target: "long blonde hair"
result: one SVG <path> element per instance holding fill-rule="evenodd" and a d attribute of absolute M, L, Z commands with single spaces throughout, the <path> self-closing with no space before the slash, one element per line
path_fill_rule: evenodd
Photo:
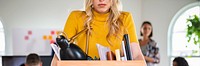
<path fill-rule="evenodd" d="M 119 33 L 123 30 L 122 29 L 121 27 L 123 26 L 123 24 L 120 18 L 119 18 L 121 14 L 121 10 L 120 12 L 121 8 L 120 1 L 118 0 L 111 0 L 110 14 L 107 21 L 108 23 L 109 31 L 107 36 L 106 37 L 107 40 L 110 45 L 112 45 L 112 43 L 109 38 L 110 37 L 113 35 L 117 37 L 119 37 L 117 36 L 121 34 Z M 90 30 L 91 26 L 90 25 L 93 19 L 93 15 L 92 11 L 93 7 L 93 2 L 92 4 L 93 0 L 85 0 L 85 10 L 87 17 L 87 18 L 84 25 L 85 28 L 89 29 L 90 33 L 91 32 L 91 28 Z"/>

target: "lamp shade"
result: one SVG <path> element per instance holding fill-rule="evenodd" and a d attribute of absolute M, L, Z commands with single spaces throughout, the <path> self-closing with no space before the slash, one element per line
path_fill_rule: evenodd
<path fill-rule="evenodd" d="M 71 43 L 69 45 L 68 41 L 64 36 L 60 35 L 58 39 L 58 37 L 56 38 L 56 42 L 61 49 L 60 52 L 60 56 L 61 60 L 87 60 L 87 55 L 80 47 L 75 44 Z"/>

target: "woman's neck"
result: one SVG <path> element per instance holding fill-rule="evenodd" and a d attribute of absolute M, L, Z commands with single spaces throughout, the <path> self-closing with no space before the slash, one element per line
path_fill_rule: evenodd
<path fill-rule="evenodd" d="M 148 40 L 151 39 L 147 36 L 143 36 L 143 40 Z"/>
<path fill-rule="evenodd" d="M 102 22 L 106 22 L 109 16 L 110 12 L 103 14 L 101 14 L 97 12 L 94 10 L 92 10 L 94 18 L 94 20 L 96 20 Z"/>
<path fill-rule="evenodd" d="M 105 11 L 102 11 L 102 12 L 95 9 L 92 9 L 95 11 L 100 14 L 104 14 L 109 13 L 110 10 L 109 9 Z"/>

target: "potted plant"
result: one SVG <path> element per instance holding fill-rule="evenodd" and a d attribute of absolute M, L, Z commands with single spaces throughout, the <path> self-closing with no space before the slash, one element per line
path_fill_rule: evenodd
<path fill-rule="evenodd" d="M 191 42 L 189 41 L 193 40 L 193 42 L 195 45 L 200 44 L 200 18 L 196 15 L 194 15 L 190 17 L 187 19 L 187 32 L 186 37 L 188 38 L 188 42 Z"/>
<path fill-rule="evenodd" d="M 188 38 L 188 42 L 190 42 L 192 40 L 195 45 L 199 44 L 199 49 L 200 47 L 200 18 L 196 15 L 192 15 L 194 16 L 190 16 L 187 20 L 187 30 L 186 37 Z M 192 55 L 199 55 L 199 50 L 192 50 Z"/>

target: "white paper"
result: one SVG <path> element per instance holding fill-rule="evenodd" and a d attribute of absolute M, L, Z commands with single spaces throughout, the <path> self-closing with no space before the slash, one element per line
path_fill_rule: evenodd
<path fill-rule="evenodd" d="M 60 57 L 60 49 L 57 45 L 53 44 L 50 44 L 52 48 L 55 53 L 55 55 L 59 58 L 57 59 L 61 60 Z"/>
<path fill-rule="evenodd" d="M 122 41 L 122 48 L 124 56 L 122 60 L 125 61 L 127 61 L 126 52 L 124 41 Z"/>
<path fill-rule="evenodd" d="M 116 60 L 118 61 L 122 60 L 120 58 L 120 50 L 118 49 L 115 50 Z"/>
<path fill-rule="evenodd" d="M 12 29 L 12 40 L 13 40 L 12 44 L 13 48 L 12 46 L 13 55 L 25 56 L 31 53 L 36 53 L 41 56 L 51 55 L 52 50 L 50 45 L 48 45 L 52 42 L 50 41 L 55 41 L 55 40 L 57 36 L 56 32 L 58 32 L 58 30 L 56 29 L 42 28 L 38 29 L 28 28 L 16 28 Z"/>
<path fill-rule="evenodd" d="M 106 56 L 108 51 L 109 51 L 111 50 L 107 47 L 103 46 L 99 44 L 96 44 L 98 51 L 100 59 L 101 60 L 107 60 L 107 57 Z"/>

